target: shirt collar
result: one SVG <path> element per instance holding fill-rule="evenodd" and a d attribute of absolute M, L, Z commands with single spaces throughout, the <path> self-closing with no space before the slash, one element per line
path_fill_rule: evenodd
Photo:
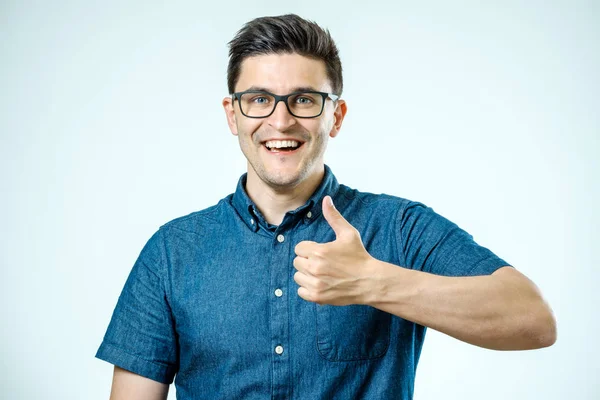
<path fill-rule="evenodd" d="M 324 164 L 324 175 L 322 181 L 305 204 L 297 209 L 286 213 L 292 216 L 296 216 L 295 220 L 302 217 L 306 223 L 313 223 L 322 213 L 322 201 L 325 196 L 330 195 L 333 199 L 339 188 L 339 185 L 330 168 Z M 232 197 L 231 203 L 248 228 L 255 232 L 259 229 L 259 223 L 266 227 L 268 225 L 258 208 L 253 202 L 248 195 L 245 188 L 248 173 L 244 173 L 240 178 L 237 185 L 236 190 Z M 287 224 L 287 214 L 282 224 Z"/>

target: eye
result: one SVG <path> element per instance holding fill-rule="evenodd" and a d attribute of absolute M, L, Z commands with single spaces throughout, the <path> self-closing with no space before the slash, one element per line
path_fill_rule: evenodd
<path fill-rule="evenodd" d="M 297 96 L 295 100 L 296 103 L 304 105 L 308 105 L 313 103 L 313 99 L 309 97 L 305 96 Z"/>
<path fill-rule="evenodd" d="M 259 104 L 266 104 L 269 102 L 269 98 L 265 96 L 256 96 L 251 99 L 251 102 Z"/>

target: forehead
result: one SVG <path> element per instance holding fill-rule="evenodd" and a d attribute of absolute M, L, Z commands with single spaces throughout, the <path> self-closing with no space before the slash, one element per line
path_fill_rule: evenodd
<path fill-rule="evenodd" d="M 311 88 L 315 90 L 327 92 L 331 92 L 331 85 L 326 73 L 325 61 L 309 58 L 298 54 L 277 54 L 259 55 L 246 58 L 241 64 L 240 73 L 235 91 L 243 91 L 255 87 L 263 88 L 276 94 L 286 94 L 293 91 L 297 88 Z"/>

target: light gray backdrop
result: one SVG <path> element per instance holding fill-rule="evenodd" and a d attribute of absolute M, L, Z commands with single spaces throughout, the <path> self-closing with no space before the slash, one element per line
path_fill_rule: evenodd
<path fill-rule="evenodd" d="M 330 143 L 326 161 L 341 182 L 364 191 L 383 192 L 423 202 L 456 223 L 535 281 L 556 312 L 559 330 L 558 341 L 552 348 L 523 352 L 497 352 L 471 346 L 429 329 L 417 375 L 415 399 L 599 399 L 598 252 L 600 157 L 599 131 L 600 9 L 597 1 L 410 2 L 406 1 L 304 1 L 292 6 L 281 1 L 207 1 L 1 1 L 0 11 L 0 66 L 1 266 L 0 292 L 2 303 L 0 397 L 7 399 L 108 399 L 113 366 L 94 358 L 128 273 L 144 243 L 166 221 L 212 205 L 232 191 L 246 164 L 235 137 L 229 133 L 220 103 L 226 89 L 227 42 L 245 21 L 260 16 L 295 12 L 330 29 L 341 51 L 349 112 L 340 135 Z"/>

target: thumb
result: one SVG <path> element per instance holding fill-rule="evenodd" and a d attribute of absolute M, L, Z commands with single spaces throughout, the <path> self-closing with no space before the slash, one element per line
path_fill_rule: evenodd
<path fill-rule="evenodd" d="M 323 200 L 322 206 L 323 214 L 326 220 L 333 230 L 336 235 L 336 238 L 338 238 L 349 230 L 354 229 L 351 224 L 347 221 L 335 207 L 333 204 L 332 198 L 329 196 L 325 196 Z"/>

